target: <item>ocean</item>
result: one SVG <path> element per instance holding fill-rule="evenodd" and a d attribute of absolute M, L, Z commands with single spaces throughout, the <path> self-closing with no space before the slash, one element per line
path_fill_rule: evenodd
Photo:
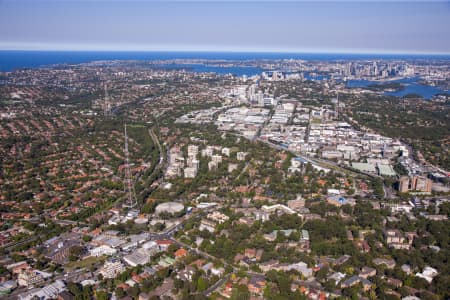
<path fill-rule="evenodd" d="M 212 59 L 235 60 L 279 59 L 298 59 L 322 61 L 345 60 L 370 59 L 406 59 L 410 60 L 419 59 L 439 59 L 450 60 L 450 55 L 388 55 L 366 54 L 341 54 L 309 53 L 269 53 L 257 52 L 253 53 L 249 52 L 141 52 L 75 51 L 12 51 L 0 50 L 0 71 L 11 71 L 22 68 L 33 68 L 55 64 L 73 64 L 84 63 L 99 60 L 158 60 L 181 59 Z"/>

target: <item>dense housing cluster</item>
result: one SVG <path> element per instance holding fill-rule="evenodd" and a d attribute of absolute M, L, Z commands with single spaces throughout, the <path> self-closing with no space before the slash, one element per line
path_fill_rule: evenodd
<path fill-rule="evenodd" d="M 383 80 L 418 77 L 421 83 L 449 87 L 449 69 L 447 61 L 330 61 L 276 60 L 222 61 L 188 60 L 139 62 L 107 61 L 20 70 L 2 74 L 0 85 L 0 295 L 6 299 L 245 299 L 445 299 L 450 297 L 449 241 L 448 122 L 448 95 L 437 95 L 428 101 L 411 95 L 403 98 L 386 95 L 405 86 Z M 257 67 L 264 71 L 255 76 L 191 72 L 190 67 L 196 64 L 211 66 Z M 382 81 L 375 85 L 354 88 L 346 82 L 356 79 Z"/>

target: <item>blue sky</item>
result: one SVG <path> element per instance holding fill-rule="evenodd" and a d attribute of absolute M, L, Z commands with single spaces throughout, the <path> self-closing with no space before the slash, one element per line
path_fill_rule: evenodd
<path fill-rule="evenodd" d="M 379 53 L 450 53 L 450 6 L 449 1 L 314 1 L 219 1 L 215 0 L 194 2 L 185 0 L 173 1 L 135 0 L 0 0 L 0 49 L 47 50 L 115 50 L 242 51 L 328 52 Z"/>

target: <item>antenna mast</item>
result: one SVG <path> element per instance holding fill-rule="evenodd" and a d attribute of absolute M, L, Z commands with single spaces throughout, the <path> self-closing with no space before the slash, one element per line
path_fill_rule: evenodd
<path fill-rule="evenodd" d="M 129 159 L 128 140 L 126 124 L 124 129 L 125 139 L 125 145 L 124 149 L 125 159 L 125 183 L 124 185 L 125 191 L 127 198 L 124 207 L 133 208 L 137 203 L 134 186 L 131 176 L 131 172 L 130 168 Z"/>
<path fill-rule="evenodd" d="M 337 92 L 337 96 L 336 111 L 336 117 L 339 121 L 339 92 Z"/>
<path fill-rule="evenodd" d="M 107 88 L 107 84 L 105 81 L 104 90 L 105 95 L 104 102 L 104 108 L 103 106 L 104 112 L 104 116 L 108 116 L 110 113 L 111 104 L 110 104 L 108 92 Z"/>

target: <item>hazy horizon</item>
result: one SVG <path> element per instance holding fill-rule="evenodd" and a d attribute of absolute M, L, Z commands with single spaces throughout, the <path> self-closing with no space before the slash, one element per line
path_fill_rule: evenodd
<path fill-rule="evenodd" d="M 293 54 L 298 55 L 302 54 L 333 55 L 369 55 L 392 56 L 399 56 L 403 55 L 410 56 L 450 56 L 450 52 L 403 52 L 399 51 L 397 52 L 371 51 L 363 52 L 341 51 L 328 51 L 324 50 L 312 51 L 301 51 L 265 50 L 244 50 L 246 49 L 238 50 L 207 50 L 201 49 L 195 50 L 159 49 L 151 49 L 147 50 L 143 49 L 110 49 L 106 48 L 98 49 L 59 49 L 55 48 L 43 49 L 24 49 L 18 48 L 16 49 L 0 49 L 0 52 L 79 52 L 96 53 L 94 52 L 103 53 L 113 52 L 120 53 L 165 53 L 237 53 L 237 54 L 241 53 L 271 54 Z"/>
<path fill-rule="evenodd" d="M 136 51 L 221 52 L 332 53 L 368 54 L 432 54 L 441 55 L 450 54 L 450 6 L 448 1 L 419 2 L 415 1 L 321 1 L 317 2 L 303 1 L 244 1 L 177 1 L 69 0 L 65 1 L 45 0 L 2 0 L 0 4 L 0 50 L 84 51 Z"/>

